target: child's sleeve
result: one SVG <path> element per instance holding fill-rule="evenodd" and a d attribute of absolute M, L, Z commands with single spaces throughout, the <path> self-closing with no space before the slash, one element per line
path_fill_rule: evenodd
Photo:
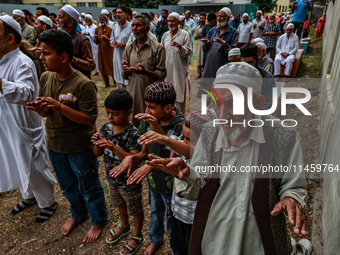
<path fill-rule="evenodd" d="M 137 130 L 139 129 L 133 129 L 133 131 L 131 131 L 128 137 L 129 138 L 128 147 L 128 151 L 135 150 L 141 151 L 142 147 L 139 143 L 138 145 L 138 140 L 140 137 L 141 136 L 139 131 Z"/>

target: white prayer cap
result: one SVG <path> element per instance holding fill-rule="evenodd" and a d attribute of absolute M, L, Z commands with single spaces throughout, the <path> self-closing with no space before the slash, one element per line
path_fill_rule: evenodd
<path fill-rule="evenodd" d="M 286 28 L 289 29 L 291 28 L 294 29 L 294 24 L 293 23 L 289 23 Z"/>
<path fill-rule="evenodd" d="M 109 13 L 107 9 L 103 9 L 102 11 L 101 9 L 101 14 L 103 14 L 108 15 Z"/>
<path fill-rule="evenodd" d="M 78 11 L 75 8 L 68 4 L 65 4 L 61 9 L 64 11 L 75 20 L 77 21 L 79 20 L 79 16 L 80 16 Z"/>
<path fill-rule="evenodd" d="M 263 14 L 264 13 L 260 10 L 256 11 L 259 12 L 262 16 Z"/>
<path fill-rule="evenodd" d="M 182 21 L 186 18 L 185 17 L 184 15 L 180 15 L 180 19 L 178 20 Z"/>
<path fill-rule="evenodd" d="M 85 16 L 86 15 L 83 11 L 80 16 Z"/>
<path fill-rule="evenodd" d="M 170 13 L 171 14 L 167 17 L 173 17 L 177 19 L 178 20 L 180 20 L 180 16 L 177 12 L 174 12 Z"/>
<path fill-rule="evenodd" d="M 228 57 L 235 56 L 241 56 L 241 53 L 240 48 L 233 48 L 229 51 L 228 56 Z"/>
<path fill-rule="evenodd" d="M 249 17 L 248 13 L 244 13 L 242 16 L 242 18 L 245 16 Z"/>
<path fill-rule="evenodd" d="M 222 84 L 235 84 L 246 88 L 250 87 L 253 88 L 253 93 L 257 95 L 261 95 L 262 77 L 259 71 L 254 67 L 247 63 L 243 62 L 232 62 L 234 63 L 229 63 L 219 68 L 216 74 L 216 78 L 214 82 L 215 89 L 217 83 Z"/>
<path fill-rule="evenodd" d="M 11 17 L 12 16 L 6 15 L 2 15 L 4 16 L 0 16 L 0 20 L 1 20 L 5 23 L 11 27 L 17 32 L 21 35 L 21 28 L 20 24 Z"/>
<path fill-rule="evenodd" d="M 88 14 L 87 15 L 86 13 L 85 18 L 89 18 L 89 19 L 93 20 L 93 19 L 92 15 Z"/>
<path fill-rule="evenodd" d="M 51 19 L 48 17 L 44 15 L 42 15 L 37 18 L 38 19 L 40 20 L 52 28 L 53 27 L 53 23 Z"/>
<path fill-rule="evenodd" d="M 16 9 L 12 11 L 12 15 L 17 15 L 22 17 L 26 17 L 25 16 L 24 12 L 18 9 Z"/>
<path fill-rule="evenodd" d="M 256 43 L 256 44 L 260 42 L 263 43 L 264 43 L 264 40 L 262 38 L 258 37 L 254 39 L 251 41 Z"/>
<path fill-rule="evenodd" d="M 226 15 L 230 17 L 232 13 L 231 14 L 231 10 L 227 7 L 225 7 L 221 9 L 222 10 L 219 10 L 223 12 L 227 14 Z"/>
<path fill-rule="evenodd" d="M 266 44 L 262 42 L 260 42 L 256 43 L 257 46 L 263 50 L 266 50 L 267 48 Z"/>

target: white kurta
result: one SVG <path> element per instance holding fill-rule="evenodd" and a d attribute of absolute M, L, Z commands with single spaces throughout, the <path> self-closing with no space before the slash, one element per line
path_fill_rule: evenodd
<path fill-rule="evenodd" d="M 286 64 L 284 72 L 286 76 L 289 76 L 295 59 L 295 55 L 297 51 L 299 48 L 299 37 L 295 34 L 291 34 L 289 38 L 288 38 L 287 34 L 281 35 L 277 43 L 276 50 L 277 53 L 275 57 L 274 66 L 274 75 L 280 75 L 281 69 L 281 63 L 282 65 Z M 282 53 L 287 53 L 290 55 L 286 58 L 285 58 L 280 54 Z"/>
<path fill-rule="evenodd" d="M 0 78 L 2 78 L 2 85 L 3 93 L 0 92 L 0 163 L 0 192 L 3 192 L 19 188 L 24 198 L 36 198 L 41 208 L 50 206 L 54 201 L 54 186 L 56 181 L 49 168 L 45 142 L 44 129 L 42 119 L 36 112 L 26 109 L 25 104 L 30 101 L 34 101 L 39 94 L 39 84 L 36 69 L 32 60 L 25 55 L 18 48 L 4 55 L 0 61 Z"/>
<path fill-rule="evenodd" d="M 94 60 L 96 64 L 95 71 L 95 73 L 97 73 L 99 72 L 98 61 L 98 46 L 94 41 L 95 31 L 97 27 L 95 24 L 90 25 L 92 26 L 88 26 L 88 24 L 85 28 L 85 33 L 87 33 L 91 34 L 86 36 L 89 38 L 92 50 Z"/>
<path fill-rule="evenodd" d="M 161 42 L 165 49 L 166 55 L 166 62 L 167 76 L 164 80 L 173 84 L 176 92 L 176 101 L 181 103 L 185 101 L 186 81 L 188 77 L 189 69 L 189 62 L 188 58 L 192 51 L 191 43 L 191 39 L 189 35 L 186 31 L 179 29 L 176 35 L 171 38 L 170 30 L 163 34 Z M 171 42 L 176 42 L 182 45 L 181 51 L 178 47 L 171 46 Z"/>
<path fill-rule="evenodd" d="M 128 40 L 132 32 L 132 27 L 131 22 L 126 22 L 122 29 L 119 24 L 119 23 L 115 24 L 112 31 L 110 39 L 110 44 L 111 44 L 116 41 L 118 43 L 127 43 Z M 123 48 L 116 48 L 115 47 L 113 56 L 114 74 L 114 79 L 117 83 L 121 84 L 128 85 L 128 80 L 124 80 L 122 76 L 122 63 L 125 47 L 121 47 Z"/>

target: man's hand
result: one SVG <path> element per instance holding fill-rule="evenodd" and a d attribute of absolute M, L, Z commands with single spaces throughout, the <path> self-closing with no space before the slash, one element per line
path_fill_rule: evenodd
<path fill-rule="evenodd" d="M 153 131 L 150 131 L 144 134 L 138 139 L 138 143 L 141 145 L 153 143 L 165 144 L 167 140 L 168 139 L 169 139 L 166 135 L 162 135 L 158 133 Z"/>
<path fill-rule="evenodd" d="M 255 29 L 257 27 L 256 23 L 254 23 L 253 28 Z"/>
<path fill-rule="evenodd" d="M 286 58 L 290 55 L 287 53 L 281 53 L 281 57 L 282 55 L 285 59 Z"/>
<path fill-rule="evenodd" d="M 152 169 L 152 167 L 148 165 L 143 165 L 143 166 L 135 170 L 128 179 L 127 181 L 127 185 L 131 185 L 135 183 L 139 184 L 150 172 Z"/>
<path fill-rule="evenodd" d="M 38 100 L 39 101 L 29 102 L 28 101 L 26 108 L 32 110 L 36 112 L 41 116 L 45 117 L 47 114 L 49 110 L 47 106 L 43 106 L 42 103 L 42 101 Z"/>
<path fill-rule="evenodd" d="M 138 64 L 139 68 L 133 67 L 130 68 L 130 70 L 134 73 L 143 75 L 146 74 L 145 68 L 142 64 Z"/>
<path fill-rule="evenodd" d="M 167 20 L 163 18 L 162 18 L 160 22 L 161 22 L 161 26 L 163 26 L 163 28 L 166 24 Z"/>
<path fill-rule="evenodd" d="M 115 42 L 117 43 L 112 47 L 116 48 L 120 48 L 125 47 L 125 43 L 119 43 Z"/>
<path fill-rule="evenodd" d="M 294 199 L 289 197 L 285 197 L 280 201 L 276 204 L 271 213 L 272 216 L 276 216 L 280 213 L 282 212 L 283 213 L 287 212 L 289 221 L 294 227 L 294 233 L 297 234 L 307 235 L 308 233 L 307 218 L 305 213 L 301 205 Z"/>
<path fill-rule="evenodd" d="M 110 41 L 110 37 L 109 39 L 106 35 L 101 35 L 101 39 L 103 39 L 105 41 Z"/>
<path fill-rule="evenodd" d="M 116 47 L 117 43 L 116 41 L 113 42 L 109 45 L 114 48 Z"/>
<path fill-rule="evenodd" d="M 213 41 L 221 44 L 224 45 L 226 44 L 226 41 L 222 40 L 221 38 L 215 37 L 214 39 L 213 37 Z"/>
<path fill-rule="evenodd" d="M 205 44 L 209 44 L 209 40 L 207 39 L 201 39 L 199 40 Z"/>
<path fill-rule="evenodd" d="M 175 47 L 179 48 L 180 51 L 182 49 L 182 45 L 177 42 L 174 42 L 174 41 L 170 43 L 170 45 Z"/>
<path fill-rule="evenodd" d="M 182 179 L 190 173 L 190 169 L 183 159 L 179 157 L 171 158 L 162 158 L 149 154 L 148 156 L 151 161 L 146 161 L 146 164 L 153 167 L 161 170 L 169 174 L 177 177 L 180 179 Z"/>
<path fill-rule="evenodd" d="M 50 97 L 37 97 L 38 101 L 41 101 L 41 105 L 45 107 L 50 108 L 56 111 L 61 111 L 61 110 L 63 106 L 63 104 L 56 100 Z"/>
<path fill-rule="evenodd" d="M 113 151 L 113 144 L 107 140 L 105 139 L 104 139 L 103 135 L 100 134 L 100 133 L 96 133 L 92 136 L 91 141 L 94 145 L 99 147 L 101 148 L 105 148 L 109 150 Z"/>
<path fill-rule="evenodd" d="M 128 75 L 132 74 L 130 73 L 132 72 L 130 67 L 128 63 L 126 62 L 128 61 L 123 60 L 122 63 L 124 72 Z"/>
<path fill-rule="evenodd" d="M 158 122 L 156 118 L 150 114 L 146 113 L 140 113 L 134 116 L 134 117 L 139 120 L 145 119 L 143 120 L 147 121 L 150 125 L 154 125 L 158 124 Z"/>
<path fill-rule="evenodd" d="M 126 156 L 120 164 L 112 169 L 109 174 L 110 176 L 116 178 L 125 171 L 127 171 L 127 175 L 129 178 L 132 167 L 132 156 Z"/>

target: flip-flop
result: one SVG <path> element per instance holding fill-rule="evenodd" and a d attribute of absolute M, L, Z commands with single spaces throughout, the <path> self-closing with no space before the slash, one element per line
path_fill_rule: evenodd
<path fill-rule="evenodd" d="M 126 228 L 125 228 L 120 224 L 122 223 L 118 223 L 119 230 L 120 229 L 123 233 L 121 235 L 117 235 L 114 230 L 115 229 L 110 229 L 109 235 L 106 238 L 106 243 L 109 244 L 114 244 L 118 242 L 121 238 L 129 234 L 130 230 L 130 225 Z M 110 238 L 110 237 L 112 237 L 111 241 Z"/>

